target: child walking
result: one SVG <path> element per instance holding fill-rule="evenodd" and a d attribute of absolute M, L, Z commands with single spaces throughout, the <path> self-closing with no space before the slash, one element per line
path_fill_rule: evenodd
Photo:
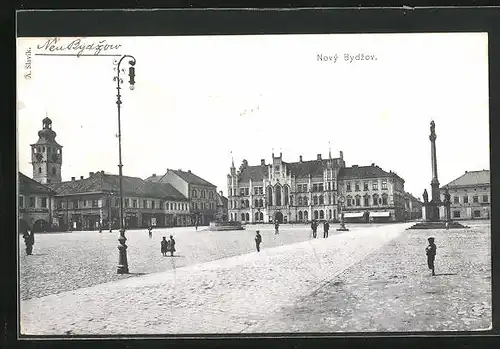
<path fill-rule="evenodd" d="M 426 248 L 426 253 L 427 257 L 428 267 L 432 272 L 432 276 L 435 276 L 435 269 L 434 264 L 436 253 L 437 247 L 434 242 L 436 240 L 432 237 L 429 237 L 428 240 L 429 244 Z"/>

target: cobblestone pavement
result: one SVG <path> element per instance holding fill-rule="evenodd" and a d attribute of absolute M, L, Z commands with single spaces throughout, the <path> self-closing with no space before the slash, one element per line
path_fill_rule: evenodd
<path fill-rule="evenodd" d="M 153 230 L 153 238 L 149 239 L 147 229 L 126 231 L 128 250 L 127 248 L 130 275 L 120 275 L 116 273 L 118 258 L 118 231 L 100 233 L 93 231 L 36 235 L 33 255 L 26 256 L 21 236 L 19 241 L 20 259 L 20 293 L 23 300 L 91 286 L 148 273 L 153 273 L 234 256 L 251 252 L 255 249 L 254 240 L 255 230 L 260 228 L 263 239 L 262 247 L 267 248 L 304 241 L 311 239 L 311 232 L 308 225 L 281 225 L 280 234 L 275 237 L 273 225 L 248 225 L 247 230 L 239 231 L 211 232 L 200 226 L 197 232 L 194 227 Z M 160 239 L 172 234 L 176 240 L 177 256 L 173 259 L 163 257 L 160 252 Z M 349 226 L 353 231 L 367 227 L 358 224 Z M 337 225 L 333 225 L 330 235 L 335 234 Z"/>
<path fill-rule="evenodd" d="M 332 235 L 327 239 L 319 239 L 269 248 L 271 238 L 268 231 L 264 231 L 263 250 L 259 253 L 255 252 L 174 269 L 169 271 L 126 279 L 39 298 L 35 298 L 21 302 L 21 332 L 28 335 L 119 334 L 224 333 L 247 332 L 274 332 L 278 327 L 276 323 L 268 321 L 274 313 L 295 305 L 300 299 L 403 233 L 410 224 L 393 224 L 388 226 L 355 228 L 348 232 Z M 166 258 L 164 263 L 176 263 L 180 259 Z"/>
<path fill-rule="evenodd" d="M 271 323 L 274 332 L 297 332 L 408 331 L 467 331 L 487 329 L 491 326 L 491 251 L 490 242 L 491 230 L 489 222 L 466 222 L 472 229 L 434 230 L 408 230 L 400 237 L 394 240 L 362 261 L 331 280 L 326 286 L 299 300 L 294 305 L 282 308 L 269 319 L 267 324 L 261 324 L 261 329 L 268 328 Z M 431 277 L 428 269 L 424 250 L 429 236 L 434 236 L 438 247 L 435 265 L 437 276 Z"/>

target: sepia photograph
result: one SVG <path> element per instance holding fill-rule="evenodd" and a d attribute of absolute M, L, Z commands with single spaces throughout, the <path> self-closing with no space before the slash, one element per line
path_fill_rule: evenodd
<path fill-rule="evenodd" d="M 20 336 L 69 336 L 314 333 L 380 333 L 438 331 L 486 331 L 492 328 L 491 215 L 488 32 L 440 33 L 422 33 L 65 37 L 19 37 L 17 43 L 18 280 Z"/>

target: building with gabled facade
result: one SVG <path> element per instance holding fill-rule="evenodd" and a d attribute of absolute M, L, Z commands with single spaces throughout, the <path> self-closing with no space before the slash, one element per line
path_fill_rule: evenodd
<path fill-rule="evenodd" d="M 189 170 L 188 171 L 167 169 L 167 172 L 162 176 L 158 176 L 154 174 L 150 177 L 146 179 L 146 181 L 158 183 L 169 183 L 190 201 L 191 224 L 208 225 L 211 221 L 215 221 L 217 212 L 217 193 L 216 186 L 196 175 Z"/>
<path fill-rule="evenodd" d="M 309 222 L 313 220 L 323 220 L 338 221 L 340 217 L 339 197 L 344 197 L 343 211 L 345 220 L 374 221 L 397 221 L 404 220 L 405 213 L 404 198 L 404 180 L 392 171 L 387 172 L 375 165 L 346 167 L 342 151 L 339 157 L 323 159 L 319 153 L 316 160 L 304 161 L 301 155 L 298 162 L 284 162 L 281 152 L 279 156 L 272 155 L 272 163 L 268 164 L 262 158 L 260 166 L 249 166 L 245 159 L 237 170 L 232 162 L 227 178 L 228 192 L 228 212 L 230 221 L 240 221 L 244 223 L 293 222 Z"/>
<path fill-rule="evenodd" d="M 217 202 L 217 208 L 216 221 L 221 222 L 227 222 L 228 220 L 228 201 L 227 197 L 224 196 L 222 191 L 220 191 L 216 194 Z"/>
<path fill-rule="evenodd" d="M 48 230 L 52 224 L 52 210 L 55 192 L 48 187 L 32 179 L 18 171 L 18 232 L 23 233 L 28 229 L 37 232 Z"/>
<path fill-rule="evenodd" d="M 417 198 L 410 193 L 406 192 L 405 195 L 405 213 L 406 211 L 405 218 L 407 220 L 417 220 L 422 218 L 423 206 L 424 208 L 423 203 L 420 199 L 421 198 Z"/>
<path fill-rule="evenodd" d="M 54 199 L 53 223 L 61 229 L 90 230 L 96 230 L 100 227 L 117 229 L 119 225 L 119 176 L 98 171 L 89 173 L 89 177 L 85 178 L 81 176 L 78 180 L 72 177 L 71 181 L 47 184 L 57 194 Z M 123 176 L 123 197 L 124 219 L 125 228 L 130 229 L 152 226 L 163 227 L 189 225 L 190 219 L 188 200 L 171 185 L 166 183 L 153 183 L 145 181 L 137 177 Z"/>
<path fill-rule="evenodd" d="M 450 206 L 451 220 L 489 219 L 491 216 L 491 195 L 490 170 L 481 170 L 479 171 L 465 171 L 464 174 L 440 188 L 441 200 L 444 200 L 445 189 L 448 188 L 451 202 Z M 440 207 L 440 216 L 445 218 L 444 207 Z"/>

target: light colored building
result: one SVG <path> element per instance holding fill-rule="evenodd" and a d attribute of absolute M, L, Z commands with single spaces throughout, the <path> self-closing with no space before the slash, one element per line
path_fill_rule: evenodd
<path fill-rule="evenodd" d="M 450 205 L 451 217 L 452 220 L 470 219 L 489 219 L 491 214 L 491 196 L 490 173 L 489 169 L 479 171 L 467 171 L 461 176 L 440 188 L 441 194 L 441 200 L 443 200 L 446 186 L 449 191 L 451 203 Z M 441 207 L 440 217 L 444 217 L 444 207 Z"/>
<path fill-rule="evenodd" d="M 405 194 L 405 219 L 408 220 L 417 220 L 422 218 L 423 206 L 423 202 L 419 199 L 421 198 L 416 198 L 411 194 L 407 192 Z"/>
<path fill-rule="evenodd" d="M 146 181 L 158 183 L 169 183 L 190 201 L 190 206 L 191 220 L 193 225 L 197 220 L 198 225 L 208 225 L 210 222 L 215 220 L 217 209 L 217 193 L 216 186 L 191 172 L 190 170 L 186 171 L 168 169 L 166 173 L 162 176 L 158 176 L 154 174 L 150 177 L 146 179 Z"/>
<path fill-rule="evenodd" d="M 339 157 L 323 159 L 319 153 L 316 160 L 304 161 L 301 155 L 298 162 L 284 162 L 281 153 L 278 157 L 272 154 L 272 163 L 267 164 L 263 158 L 260 165 L 250 167 L 245 159 L 237 171 L 233 163 L 227 176 L 228 192 L 228 209 L 230 221 L 240 221 L 244 223 L 279 222 L 308 222 L 312 220 L 338 220 L 339 216 L 338 197 L 345 196 L 344 217 L 348 219 L 373 220 L 404 220 L 404 180 L 392 172 L 385 172 L 377 166 L 358 166 L 346 167 L 342 151 Z"/>
<path fill-rule="evenodd" d="M 18 175 L 18 217 L 19 223 L 18 230 L 21 234 L 28 229 L 38 232 L 48 230 L 51 226 L 52 209 L 55 192 L 46 186 L 34 180 L 19 172 Z"/>
<path fill-rule="evenodd" d="M 47 184 L 56 193 L 55 197 L 53 223 L 61 229 L 96 230 L 101 226 L 105 229 L 111 227 L 115 229 L 119 228 L 119 176 L 98 171 L 89 173 L 89 177 L 85 178 L 81 176 L 78 180 L 73 177 L 71 181 Z M 172 186 L 166 183 L 151 183 L 136 177 L 123 176 L 123 196 L 124 218 L 125 227 L 129 229 L 152 226 L 162 227 L 169 226 L 184 226 L 190 223 L 189 201 Z"/>

